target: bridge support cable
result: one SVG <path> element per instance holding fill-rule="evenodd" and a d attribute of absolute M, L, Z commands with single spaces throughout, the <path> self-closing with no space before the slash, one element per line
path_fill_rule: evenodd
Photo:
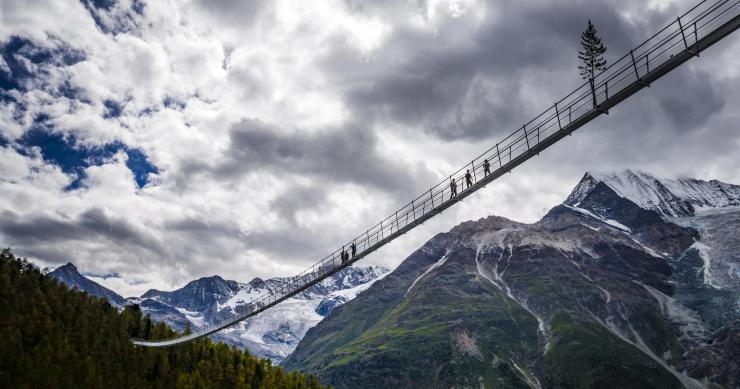
<path fill-rule="evenodd" d="M 193 333 L 172 339 L 152 341 L 134 339 L 133 343 L 138 346 L 159 347 L 176 345 L 209 335 L 256 315 L 301 292 L 357 261 L 459 202 L 591 121 L 687 61 L 729 35 L 740 27 L 740 0 L 704 0 L 695 6 L 596 75 L 534 118 L 450 175 L 460 187 L 453 197 L 448 179 L 437 184 L 372 227 L 340 247 L 345 248 L 355 242 L 358 253 L 347 261 L 341 259 L 339 248 L 304 271 L 288 280 L 277 292 L 264 295 L 252 301 L 226 320 L 206 326 Z M 468 168 L 477 180 L 469 189 L 463 186 Z M 484 175 L 484 160 L 488 161 L 491 172 Z M 567 109 L 567 122 L 561 118 Z M 536 128 L 537 137 L 532 136 Z"/>

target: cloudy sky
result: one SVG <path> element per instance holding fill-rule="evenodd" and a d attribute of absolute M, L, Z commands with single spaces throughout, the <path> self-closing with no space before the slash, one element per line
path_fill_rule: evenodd
<path fill-rule="evenodd" d="M 420 1 L 66 0 L 2 0 L 0 10 L 0 243 L 44 266 L 54 267 L 70 261 L 122 295 L 138 295 L 150 288 L 173 289 L 194 278 L 215 274 L 240 281 L 296 273 L 410 200 L 579 85 L 576 58 L 580 33 L 591 18 L 608 48 L 607 59 L 619 57 L 693 5 L 697 0 L 571 0 Z M 633 167 L 667 177 L 690 176 L 740 183 L 740 57 L 740 37 L 737 33 L 658 82 L 474 196 L 363 261 L 393 267 L 427 239 L 463 221 L 495 214 L 531 223 L 564 199 L 586 170 L 607 171 Z"/>

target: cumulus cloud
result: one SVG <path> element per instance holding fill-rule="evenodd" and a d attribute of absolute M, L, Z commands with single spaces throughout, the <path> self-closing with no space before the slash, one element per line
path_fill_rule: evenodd
<path fill-rule="evenodd" d="M 170 289 L 199 276 L 215 274 L 243 281 L 298 272 L 387 215 L 541 111 L 581 82 L 575 69 L 579 35 L 589 18 L 594 21 L 608 48 L 607 59 L 615 59 L 692 5 L 690 0 L 589 2 L 585 0 L 517 1 L 346 1 L 342 2 L 130 0 L 106 1 L 8 0 L 0 5 L 0 242 L 44 265 L 55 266 L 70 261 L 92 274 L 121 274 L 98 280 L 125 295 L 137 295 L 149 288 Z M 740 183 L 737 122 L 737 55 L 740 44 L 733 36 L 573 135 L 480 193 L 370 257 L 367 261 L 394 267 L 423 241 L 463 220 L 495 214 L 532 222 L 565 197 L 585 170 L 636 167 L 669 176 L 691 175 Z M 74 163 L 54 157 L 55 144 L 76 156 Z M 89 150 L 108 150 L 105 159 Z M 32 134 L 42 141 L 28 142 Z"/>

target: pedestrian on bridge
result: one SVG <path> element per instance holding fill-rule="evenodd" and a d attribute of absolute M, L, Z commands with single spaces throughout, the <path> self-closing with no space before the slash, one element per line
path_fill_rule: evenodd
<path fill-rule="evenodd" d="M 469 168 L 466 172 L 465 176 L 466 182 L 466 189 L 471 187 L 472 185 L 472 176 L 469 170 Z"/>
<path fill-rule="evenodd" d="M 484 178 L 491 173 L 490 172 L 490 164 L 488 160 L 489 159 L 485 159 L 483 163 L 484 171 Z"/>
<path fill-rule="evenodd" d="M 348 259 L 348 255 L 343 245 L 340 255 L 342 264 L 346 263 Z"/>
<path fill-rule="evenodd" d="M 456 182 L 454 178 L 451 178 L 450 186 L 451 192 L 451 198 L 456 196 L 457 194 L 457 187 Z"/>
<path fill-rule="evenodd" d="M 356 246 L 355 242 L 352 242 L 351 247 L 350 245 L 351 250 L 352 258 L 354 258 L 356 254 Z"/>

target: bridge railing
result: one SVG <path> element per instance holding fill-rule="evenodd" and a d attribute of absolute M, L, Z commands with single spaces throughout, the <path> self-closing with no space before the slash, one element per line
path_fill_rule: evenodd
<path fill-rule="evenodd" d="M 375 225 L 345 244 L 343 248 L 347 251 L 354 241 L 360 254 L 408 226 L 454 199 L 449 184 L 453 178 L 457 184 L 458 197 L 465 191 L 465 173 L 469 169 L 475 183 L 485 176 L 483 161 L 488 160 L 492 174 L 499 173 L 509 163 L 525 153 L 548 137 L 568 126 L 576 119 L 599 107 L 600 103 L 608 99 L 611 93 L 615 93 L 642 79 L 645 75 L 665 62 L 673 56 L 686 50 L 699 41 L 705 32 L 711 32 L 714 27 L 730 19 L 739 5 L 740 1 L 721 0 L 715 2 L 703 1 L 607 67 L 594 78 L 592 89 L 590 81 L 586 81 L 576 89 L 499 142 L 431 188 Z M 264 296 L 256 301 L 257 305 L 267 305 L 284 294 L 333 270 L 343 264 L 340 255 L 342 248 L 339 248 L 293 278 L 295 282 L 289 283 L 285 288 Z"/>
<path fill-rule="evenodd" d="M 700 41 L 705 36 L 737 16 L 740 0 L 723 0 L 711 1 L 704 0 L 626 54 L 612 63 L 592 80 L 587 81 L 468 163 L 387 217 L 295 276 L 287 279 L 280 287 L 256 299 L 233 316 L 221 322 L 195 329 L 197 332 L 208 333 L 234 323 L 317 282 L 347 264 L 341 258 L 340 253 L 355 243 L 360 258 L 443 210 L 497 177 L 504 174 L 516 165 L 517 159 L 529 157 L 532 149 L 541 143 L 576 128 L 576 123 L 597 111 L 607 113 L 601 106 L 612 97 L 637 83 L 642 83 L 645 76 L 655 71 L 676 55 L 694 51 L 698 54 Z M 468 169 L 473 177 L 473 186 L 469 189 L 465 187 L 465 174 Z M 453 178 L 457 184 L 457 196 L 452 196 L 450 183 Z M 490 178 L 484 171 L 484 160 L 490 164 Z M 187 337 L 198 337 L 194 334 Z"/>
<path fill-rule="evenodd" d="M 483 153 L 413 200 L 345 245 L 354 242 L 363 249 L 368 248 L 427 214 L 434 211 L 453 197 L 449 183 L 455 179 L 459 195 L 466 190 L 465 173 L 469 169 L 475 183 L 485 176 L 483 161 L 488 160 L 493 174 L 498 169 L 505 169 L 505 165 L 527 152 L 549 136 L 569 125 L 576 119 L 595 109 L 612 94 L 642 80 L 645 75 L 665 62 L 673 56 L 686 50 L 699 41 L 705 32 L 712 31 L 714 26 L 726 21 L 734 15 L 732 11 L 738 7 L 738 1 L 723 0 L 714 2 L 703 1 L 615 62 L 594 78 L 592 89 L 590 81 L 586 81 L 575 90 Z M 338 250 L 318 262 L 317 266 L 338 260 Z"/>

